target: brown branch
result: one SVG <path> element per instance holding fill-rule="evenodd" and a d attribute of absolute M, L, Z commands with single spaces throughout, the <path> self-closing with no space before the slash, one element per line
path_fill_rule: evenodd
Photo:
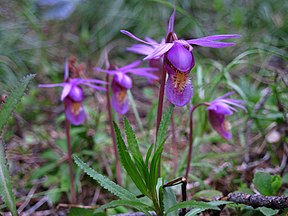
<path fill-rule="evenodd" d="M 265 196 L 257 194 L 252 194 L 254 195 L 249 194 L 239 193 L 229 193 L 227 196 L 227 201 L 231 201 L 238 204 L 243 204 L 251 206 L 254 208 L 261 207 L 265 207 L 275 209 L 281 209 L 288 208 L 288 196 Z"/>

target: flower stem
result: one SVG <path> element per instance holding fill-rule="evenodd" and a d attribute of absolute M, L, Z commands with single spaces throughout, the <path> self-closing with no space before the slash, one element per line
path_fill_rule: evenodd
<path fill-rule="evenodd" d="M 161 83 L 160 88 L 158 103 L 157 118 L 156 133 L 156 137 L 157 139 L 158 132 L 160 125 L 160 124 L 162 117 L 163 107 L 164 93 L 166 78 L 166 70 L 164 65 L 165 59 L 164 57 L 164 59 L 162 69 Z M 158 171 L 158 175 L 160 178 L 161 172 L 161 160 L 159 163 Z M 156 145 L 156 140 L 155 143 Z"/>
<path fill-rule="evenodd" d="M 66 116 L 65 123 L 65 128 L 67 144 L 67 149 L 68 159 L 69 167 L 70 183 L 71 201 L 72 204 L 76 204 L 77 203 L 75 190 L 74 183 L 73 166 L 72 156 L 72 152 L 70 136 L 70 124 Z"/>
<path fill-rule="evenodd" d="M 120 165 L 119 158 L 117 150 L 116 137 L 113 125 L 113 121 L 111 105 L 110 101 L 109 88 L 109 74 L 107 74 L 106 77 L 106 82 L 108 83 L 106 86 L 106 93 L 107 105 L 109 120 L 110 130 L 113 143 L 113 147 L 115 158 L 116 173 L 116 177 L 117 183 L 121 185 L 122 183 L 122 177 Z"/>
<path fill-rule="evenodd" d="M 190 165 L 192 157 L 193 147 L 193 113 L 198 107 L 203 105 L 207 106 L 210 104 L 203 102 L 205 103 L 202 103 L 198 104 L 190 109 L 189 124 L 190 131 L 189 132 L 189 147 L 187 161 L 185 176 L 185 177 L 188 182 L 188 176 L 190 169 Z"/>

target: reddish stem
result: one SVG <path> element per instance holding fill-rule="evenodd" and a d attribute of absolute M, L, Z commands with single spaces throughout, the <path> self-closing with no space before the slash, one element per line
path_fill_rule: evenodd
<path fill-rule="evenodd" d="M 162 118 L 163 106 L 164 95 L 164 91 L 166 79 L 166 70 L 164 65 L 165 63 L 165 56 L 164 59 L 162 69 L 161 83 L 158 102 L 157 119 L 156 132 L 156 136 L 157 138 L 159 127 L 160 127 L 160 123 Z M 159 162 L 158 171 L 158 175 L 160 178 L 161 172 L 161 161 Z M 156 145 L 156 142 L 155 143 Z"/>
<path fill-rule="evenodd" d="M 190 169 L 190 165 L 192 157 L 193 147 L 193 113 L 196 109 L 197 108 L 200 106 L 205 105 L 205 106 L 209 106 L 209 104 L 204 102 L 204 103 L 197 104 L 197 105 L 193 107 L 190 111 L 189 124 L 190 129 L 189 134 L 189 147 L 188 152 L 187 163 L 185 175 L 186 180 L 188 181 L 188 176 Z"/>
<path fill-rule="evenodd" d="M 65 123 L 65 128 L 67 143 L 67 149 L 68 159 L 69 167 L 70 183 L 71 201 L 72 204 L 76 204 L 77 203 L 75 190 L 74 183 L 73 166 L 72 156 L 72 152 L 70 136 L 70 124 L 66 116 Z"/>
<path fill-rule="evenodd" d="M 107 105 L 109 120 L 110 130 L 113 143 L 113 147 L 115 158 L 116 173 L 116 177 L 117 183 L 121 185 L 122 183 L 122 177 L 121 170 L 120 166 L 118 153 L 117 150 L 116 137 L 113 124 L 112 110 L 111 107 L 109 91 L 109 74 L 107 74 L 106 77 L 106 82 L 108 83 L 106 86 L 106 91 Z"/>

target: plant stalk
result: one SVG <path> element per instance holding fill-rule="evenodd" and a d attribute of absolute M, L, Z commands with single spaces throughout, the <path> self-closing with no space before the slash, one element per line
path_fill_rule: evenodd
<path fill-rule="evenodd" d="M 157 137 L 159 128 L 160 127 L 160 123 L 162 118 L 163 107 L 164 93 L 166 78 L 166 70 L 164 65 L 165 59 L 164 57 L 164 59 L 162 69 L 161 83 L 160 88 L 158 103 L 157 116 L 156 134 L 156 138 Z M 161 160 L 159 163 L 158 171 L 158 175 L 160 178 L 161 172 Z M 155 143 L 156 145 L 156 140 Z"/>
<path fill-rule="evenodd" d="M 113 144 L 113 148 L 115 157 L 116 177 L 117 182 L 120 186 L 122 183 L 122 177 L 120 165 L 119 158 L 118 154 L 117 149 L 116 137 L 113 124 L 112 110 L 110 101 L 109 88 L 109 74 L 107 74 L 106 77 L 106 82 L 108 83 L 106 86 L 106 93 L 107 105 L 109 120 L 110 130 Z"/>
<path fill-rule="evenodd" d="M 65 123 L 65 128 L 67 144 L 67 150 L 68 158 L 69 168 L 70 184 L 71 202 L 72 204 L 76 204 L 77 203 L 75 190 L 74 183 L 73 167 L 72 152 L 71 144 L 70 133 L 70 124 L 66 116 Z"/>
<path fill-rule="evenodd" d="M 188 181 L 188 177 L 190 169 L 190 165 L 192 157 L 193 147 L 193 113 L 199 106 L 206 105 L 204 106 L 209 106 L 209 104 L 204 102 L 205 103 L 202 103 L 198 104 L 190 109 L 189 124 L 190 131 L 189 132 L 189 147 L 188 152 L 187 163 L 185 175 L 186 181 Z"/>

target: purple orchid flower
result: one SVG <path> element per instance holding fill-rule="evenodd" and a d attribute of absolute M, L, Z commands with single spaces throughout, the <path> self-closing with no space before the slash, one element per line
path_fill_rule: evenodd
<path fill-rule="evenodd" d="M 129 107 L 129 101 L 127 93 L 128 90 L 132 88 L 132 80 L 127 74 L 127 73 L 131 73 L 137 75 L 142 76 L 153 79 L 158 79 L 157 76 L 153 75 L 154 74 L 148 73 L 157 70 L 153 68 L 137 68 L 141 63 L 141 61 L 136 61 L 126 66 L 119 68 L 114 69 L 116 70 L 106 70 L 101 68 L 95 67 L 94 70 L 96 71 L 108 73 L 108 74 L 113 75 L 113 79 L 111 85 L 112 93 L 112 106 L 115 110 L 116 112 L 120 114 L 124 114 L 128 111 Z"/>
<path fill-rule="evenodd" d="M 143 40 L 137 37 L 131 33 L 125 30 L 121 30 L 122 33 L 130 37 L 135 40 L 151 46 L 153 50 L 146 47 L 139 47 L 138 53 L 142 53 L 147 55 L 144 60 L 160 59 L 164 55 L 164 61 L 165 67 L 168 73 L 168 79 L 165 87 L 166 95 L 169 101 L 173 104 L 177 106 L 183 106 L 188 103 L 191 99 L 193 95 L 193 87 L 189 76 L 190 70 L 194 67 L 195 63 L 192 51 L 193 49 L 191 45 L 195 45 L 214 48 L 222 48 L 232 46 L 236 43 L 226 42 L 219 42 L 219 40 L 241 37 L 237 34 L 221 35 L 214 35 L 196 39 L 183 40 L 179 40 L 174 32 L 174 23 L 176 11 L 175 7 L 171 16 L 169 21 L 168 30 L 166 38 L 166 42 L 162 44 L 155 43 L 150 40 Z M 136 53 L 137 46 L 132 49 Z"/>
<path fill-rule="evenodd" d="M 243 105 L 245 102 L 241 100 L 236 100 L 228 98 L 226 98 L 234 93 L 235 92 L 230 92 L 218 98 L 217 98 L 213 101 L 209 103 L 208 104 L 208 109 L 207 107 L 208 113 L 208 117 L 209 121 L 213 128 L 213 129 L 217 131 L 219 135 L 228 140 L 231 140 L 232 137 L 231 132 L 231 127 L 230 122 L 226 121 L 225 117 L 233 114 L 233 112 L 237 112 L 236 107 L 246 110 L 246 109 Z"/>
<path fill-rule="evenodd" d="M 127 50 L 138 54 L 144 55 L 148 55 L 152 53 L 158 46 L 163 44 L 165 43 L 165 39 L 162 39 L 160 43 L 158 43 L 154 40 L 148 37 L 146 37 L 145 40 L 149 42 L 153 45 L 139 44 L 135 44 L 130 47 L 127 48 Z M 157 77 L 161 78 L 163 63 L 163 57 L 161 56 L 158 58 L 154 58 L 149 60 L 149 66 L 153 68 L 157 69 L 154 73 Z M 154 79 L 148 78 L 149 83 L 156 83 L 154 82 L 160 79 Z"/>
<path fill-rule="evenodd" d="M 64 81 L 63 83 L 51 84 L 39 84 L 38 87 L 50 88 L 53 87 L 63 87 L 62 93 L 61 96 L 61 101 L 64 101 L 65 107 L 65 113 L 67 118 L 71 124 L 75 125 L 79 125 L 83 123 L 86 117 L 84 109 L 82 104 L 84 97 L 83 89 L 80 85 L 85 85 L 97 90 L 102 91 L 106 91 L 106 89 L 100 86 L 95 85 L 98 84 L 108 84 L 105 82 L 100 80 L 94 79 L 69 78 L 69 70 L 68 63 L 66 60 L 65 67 Z"/>

